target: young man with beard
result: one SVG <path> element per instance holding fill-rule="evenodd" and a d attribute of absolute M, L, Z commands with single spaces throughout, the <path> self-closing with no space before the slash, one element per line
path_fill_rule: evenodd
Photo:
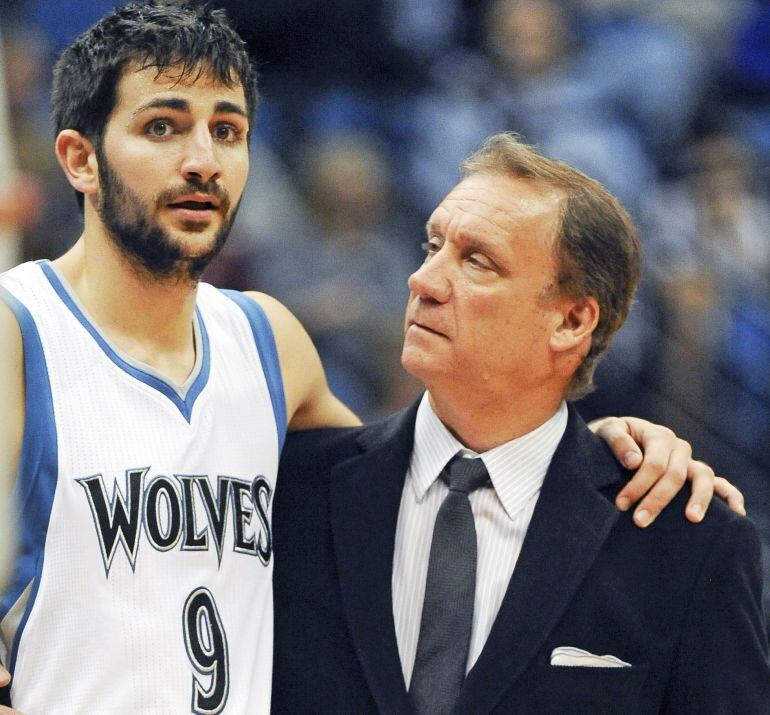
<path fill-rule="evenodd" d="M 319 360 L 307 335 L 287 310 L 264 295 L 256 301 L 199 284 L 200 274 L 225 241 L 248 175 L 248 132 L 257 100 L 253 70 L 242 42 L 219 13 L 178 4 L 152 3 L 116 9 L 67 48 L 56 67 L 53 96 L 57 157 L 83 208 L 84 232 L 71 250 L 57 260 L 22 265 L 3 275 L 0 289 L 17 322 L 15 395 L 18 408 L 11 427 L 20 455 L 16 491 L 21 520 L 19 556 L 2 604 L 4 659 L 13 673 L 12 703 L 24 712 L 223 712 L 265 712 L 269 708 L 272 650 L 272 541 L 269 512 L 286 425 L 357 424 L 355 416 L 328 392 Z"/>
<path fill-rule="evenodd" d="M 285 430 L 359 424 L 355 416 L 329 392 L 316 351 L 304 330 L 289 312 L 269 296 L 218 291 L 198 279 L 227 237 L 248 173 L 248 137 L 257 99 L 254 72 L 242 42 L 218 11 L 156 0 L 113 10 L 66 49 L 56 67 L 53 96 L 57 157 L 83 208 L 85 230 L 73 248 L 58 260 L 21 265 L 0 277 L 0 320 L 12 334 L 5 350 L 3 454 L 19 455 L 15 494 L 20 514 L 19 554 L 0 608 L 1 657 L 13 673 L 13 705 L 30 713 L 268 712 L 270 704 L 272 649 L 272 498 Z M 639 437 L 648 460 L 623 495 L 633 502 L 661 478 L 641 506 L 653 518 L 691 472 L 696 492 L 689 515 L 696 521 L 705 510 L 714 486 L 713 471 L 689 459 L 689 447 L 666 431 L 643 422 L 609 420 L 603 432 L 619 457 L 639 454 L 629 434 Z"/>

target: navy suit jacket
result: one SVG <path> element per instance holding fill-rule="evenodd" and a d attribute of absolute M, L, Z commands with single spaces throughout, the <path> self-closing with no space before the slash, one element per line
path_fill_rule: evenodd
<path fill-rule="evenodd" d="M 701 525 L 689 525 L 683 517 L 686 496 L 682 493 L 649 528 L 641 530 L 612 504 L 627 476 L 601 440 L 593 436 L 571 407 L 568 425 L 548 472 L 516 567 L 486 645 L 465 681 L 455 713 L 622 713 L 765 714 L 770 712 L 770 668 L 761 601 L 760 546 L 752 524 L 715 501 Z M 275 654 L 273 713 L 411 713 L 398 653 L 392 609 L 391 578 L 395 532 L 402 490 L 412 452 L 415 406 L 372 427 L 310 431 L 291 434 L 285 446 L 273 513 L 275 560 Z M 625 668 L 551 667 L 549 654 L 558 646 L 575 646 L 599 655 L 612 654 L 633 665 Z"/>

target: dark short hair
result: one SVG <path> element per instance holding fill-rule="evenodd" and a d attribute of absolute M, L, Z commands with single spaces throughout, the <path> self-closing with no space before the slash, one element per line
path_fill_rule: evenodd
<path fill-rule="evenodd" d="M 571 400 L 578 399 L 593 390 L 593 376 L 599 360 L 609 347 L 613 335 L 626 319 L 641 275 L 641 246 L 637 227 L 621 204 L 600 183 L 564 163 L 549 159 L 511 133 L 500 133 L 490 136 L 482 147 L 462 163 L 463 176 L 486 172 L 533 180 L 563 191 L 565 196 L 561 211 L 561 222 L 554 241 L 558 293 L 576 299 L 594 297 L 601 308 L 598 324 L 593 333 L 590 350 L 573 375 L 565 397 Z"/>
<path fill-rule="evenodd" d="M 229 87 L 242 84 L 250 120 L 254 119 L 258 98 L 255 67 L 249 56 L 245 43 L 231 26 L 224 11 L 181 0 L 149 0 L 145 2 L 134 2 L 114 9 L 83 33 L 63 51 L 55 66 L 52 96 L 52 112 L 54 128 L 57 134 L 64 129 L 76 129 L 100 148 L 109 117 L 116 104 L 118 83 L 126 67 L 134 63 L 141 69 L 154 68 L 159 76 L 172 67 L 177 72 L 179 81 L 197 77 L 202 71 L 210 72 L 216 80 Z M 83 195 L 78 193 L 78 199 L 82 209 Z"/>

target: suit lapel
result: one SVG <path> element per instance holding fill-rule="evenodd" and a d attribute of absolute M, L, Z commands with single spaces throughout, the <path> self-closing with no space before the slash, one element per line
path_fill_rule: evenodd
<path fill-rule="evenodd" d="M 457 712 L 489 712 L 525 669 L 538 652 L 549 633 L 554 628 L 595 559 L 618 516 L 617 510 L 597 489 L 619 479 L 622 472 L 612 456 L 592 436 L 571 407 L 570 416 L 565 434 L 552 460 L 519 557 L 499 612 L 483 651 L 468 675 L 457 705 Z"/>
<path fill-rule="evenodd" d="M 368 683 L 379 710 L 386 713 L 409 712 L 410 708 L 399 657 L 392 608 L 392 567 L 396 527 L 403 486 L 411 455 L 417 403 L 407 410 L 363 431 L 359 440 L 362 454 L 338 465 L 332 470 L 331 491 L 331 509 L 332 529 L 343 601 L 352 637 Z"/>

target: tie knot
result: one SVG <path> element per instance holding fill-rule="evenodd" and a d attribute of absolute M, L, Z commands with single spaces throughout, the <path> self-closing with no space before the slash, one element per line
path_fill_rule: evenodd
<path fill-rule="evenodd" d="M 456 455 L 450 461 L 440 475 L 451 491 L 458 491 L 468 494 L 484 485 L 490 477 L 481 458 L 466 458 Z"/>

